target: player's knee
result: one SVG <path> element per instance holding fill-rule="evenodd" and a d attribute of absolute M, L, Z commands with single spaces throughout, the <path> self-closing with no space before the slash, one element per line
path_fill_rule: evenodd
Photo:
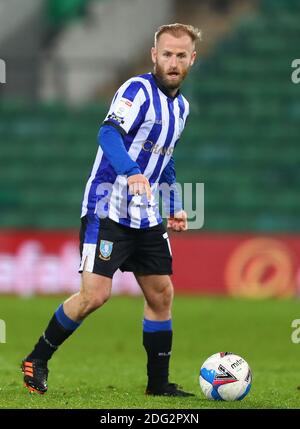
<path fill-rule="evenodd" d="M 158 291 L 155 291 L 151 297 L 151 298 L 148 303 L 148 304 L 152 309 L 154 311 L 158 313 L 161 313 L 170 310 L 172 305 L 174 292 L 173 290 L 173 286 L 171 282 L 168 282 L 165 286 L 165 287 Z"/>
<path fill-rule="evenodd" d="M 90 307 L 95 310 L 102 306 L 107 302 L 110 297 L 110 294 L 107 292 L 103 292 L 99 295 L 93 296 L 90 298 Z"/>
<path fill-rule="evenodd" d="M 171 282 L 170 283 L 165 290 L 163 294 L 162 303 L 163 307 L 166 309 L 170 309 L 172 305 L 174 293 L 173 286 Z"/>
<path fill-rule="evenodd" d="M 86 293 L 82 293 L 81 302 L 81 307 L 80 311 L 83 318 L 94 311 L 101 307 L 107 302 L 110 297 L 110 292 L 107 290 L 105 290 L 100 292 Z"/>

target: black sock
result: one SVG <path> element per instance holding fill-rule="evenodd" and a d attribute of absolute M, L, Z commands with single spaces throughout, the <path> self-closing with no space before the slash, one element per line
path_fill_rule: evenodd
<path fill-rule="evenodd" d="M 148 388 L 154 388 L 159 387 L 168 382 L 169 370 L 169 362 L 171 353 L 172 343 L 172 330 L 166 330 L 168 331 L 147 332 L 143 331 L 143 344 L 146 350 L 148 358 L 147 366 L 148 384 Z"/>
<path fill-rule="evenodd" d="M 39 339 L 32 352 L 27 356 L 26 360 L 39 359 L 47 361 L 51 358 L 53 354 L 62 343 L 76 330 L 80 323 L 75 322 L 68 318 L 65 314 L 63 309 L 63 305 L 61 305 L 53 316 L 48 325 L 44 333 Z M 63 322 L 65 326 L 62 325 Z"/>

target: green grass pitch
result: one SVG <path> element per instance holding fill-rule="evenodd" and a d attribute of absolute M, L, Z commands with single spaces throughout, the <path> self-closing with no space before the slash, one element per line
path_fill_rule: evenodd
<path fill-rule="evenodd" d="M 29 352 L 62 299 L 61 297 L 50 298 L 40 297 L 30 298 L 0 297 L 0 319 L 5 320 L 7 342 L 0 344 L 0 408 L 95 408 L 99 409 L 128 408 L 169 408 L 173 409 L 228 408 L 300 408 L 300 344 L 294 344 L 291 340 L 291 321 L 300 317 L 300 308 L 298 300 L 272 300 L 262 301 L 222 298 L 176 296 L 173 311 L 174 339 L 170 370 L 170 381 L 179 383 L 187 390 L 197 394 L 194 398 L 170 398 L 148 397 L 144 395 L 146 379 L 146 357 L 142 344 L 142 330 L 143 298 L 114 296 L 104 307 L 90 316 L 79 329 L 58 351 L 49 364 L 49 392 L 45 395 L 29 394 L 23 386 L 22 377 L 19 367 L 21 359 Z M 206 400 L 200 390 L 198 380 L 199 368 L 207 357 L 218 351 L 232 351 L 244 357 L 251 366 L 254 378 L 252 388 L 248 396 L 242 402 L 214 402 Z"/>

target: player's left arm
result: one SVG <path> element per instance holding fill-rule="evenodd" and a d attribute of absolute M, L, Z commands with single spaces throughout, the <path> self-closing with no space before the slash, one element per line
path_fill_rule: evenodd
<path fill-rule="evenodd" d="M 173 157 L 171 157 L 167 165 L 163 171 L 160 178 L 159 185 L 167 184 L 169 188 L 165 193 L 162 186 L 162 196 L 164 204 L 166 208 L 167 214 L 167 227 L 175 231 L 179 232 L 187 230 L 188 226 L 187 215 L 182 206 L 182 197 L 176 185 L 176 179 L 175 162 Z"/>

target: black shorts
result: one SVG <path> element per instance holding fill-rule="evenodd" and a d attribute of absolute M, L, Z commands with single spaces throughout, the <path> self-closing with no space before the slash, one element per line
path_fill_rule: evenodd
<path fill-rule="evenodd" d="M 89 215 L 81 218 L 80 241 L 80 249 L 81 261 L 79 272 L 86 271 L 91 272 L 112 278 L 114 273 L 118 268 L 122 271 L 130 271 L 140 275 L 147 274 L 172 274 L 172 256 L 168 234 L 162 223 L 152 227 L 139 229 L 124 226 L 108 218 L 100 219 L 95 215 Z"/>

